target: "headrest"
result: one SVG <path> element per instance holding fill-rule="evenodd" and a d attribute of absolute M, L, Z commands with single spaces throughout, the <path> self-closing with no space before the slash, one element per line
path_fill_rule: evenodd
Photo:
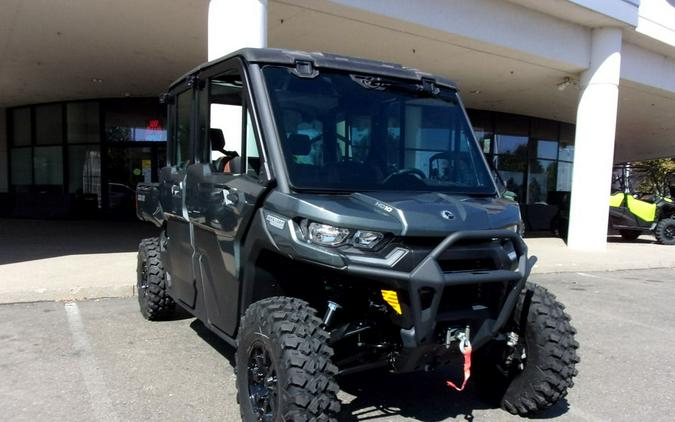
<path fill-rule="evenodd" d="M 211 150 L 218 151 L 223 150 L 225 145 L 224 135 L 222 130 L 218 128 L 210 128 L 208 132 L 211 146 Z"/>
<path fill-rule="evenodd" d="M 292 155 L 298 155 L 302 156 L 310 154 L 311 149 L 311 141 L 309 136 L 305 134 L 299 134 L 296 133 L 289 135 L 287 141 L 290 145 L 290 150 Z"/>
<path fill-rule="evenodd" d="M 242 172 L 242 161 L 240 156 L 237 156 L 228 161 L 229 168 L 231 173 L 234 174 L 241 174 Z"/>

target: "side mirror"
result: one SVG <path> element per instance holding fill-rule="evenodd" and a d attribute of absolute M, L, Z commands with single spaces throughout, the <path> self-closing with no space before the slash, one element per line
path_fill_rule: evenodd
<path fill-rule="evenodd" d="M 516 202 L 517 200 L 517 195 L 515 192 L 509 191 L 507 190 L 502 193 L 502 197 L 509 200 Z"/>

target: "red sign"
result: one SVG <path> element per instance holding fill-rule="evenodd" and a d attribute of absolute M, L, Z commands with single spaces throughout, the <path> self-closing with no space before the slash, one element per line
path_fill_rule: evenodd
<path fill-rule="evenodd" d="M 161 129 L 160 119 L 153 119 L 151 120 L 149 120 L 149 122 L 146 128 L 148 130 L 157 130 Z"/>

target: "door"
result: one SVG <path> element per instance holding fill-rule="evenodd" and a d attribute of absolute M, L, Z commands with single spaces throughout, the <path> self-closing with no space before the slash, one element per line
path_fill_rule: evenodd
<path fill-rule="evenodd" d="M 239 244 L 254 212 L 257 200 L 265 189 L 259 174 L 261 169 L 256 126 L 249 111 L 249 99 L 246 86 L 238 59 L 234 59 L 203 75 L 205 83 L 199 93 L 200 112 L 199 119 L 201 128 L 198 145 L 197 162 L 188 167 L 186 185 L 186 205 L 188 217 L 194 229 L 194 246 L 196 253 L 195 270 L 200 281 L 208 320 L 211 324 L 229 335 L 233 335 L 239 315 L 240 267 Z"/>
<path fill-rule="evenodd" d="M 104 187 L 107 191 L 107 208 L 111 216 L 115 218 L 135 218 L 136 214 L 135 197 L 135 191 L 138 183 L 150 183 L 157 180 L 152 173 L 157 170 L 153 165 L 153 146 L 134 146 L 126 144 L 122 146 L 117 145 L 104 147 L 106 182 Z"/>
<path fill-rule="evenodd" d="M 166 235 L 166 241 L 165 268 L 172 296 L 190 308 L 194 308 L 196 295 L 195 278 L 192 265 L 193 253 L 191 230 L 185 207 L 185 179 L 188 166 L 193 160 L 193 151 L 191 139 L 193 138 L 193 114 L 194 90 L 186 88 L 176 94 L 174 104 L 169 106 L 169 134 L 168 138 L 169 146 L 167 164 L 160 172 L 160 200 L 167 220 Z"/>

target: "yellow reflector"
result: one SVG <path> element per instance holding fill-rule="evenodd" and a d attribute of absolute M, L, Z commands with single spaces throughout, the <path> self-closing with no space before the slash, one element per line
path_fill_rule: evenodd
<path fill-rule="evenodd" d="M 382 297 L 392 308 L 397 314 L 402 315 L 402 310 L 398 300 L 398 297 L 396 291 L 390 290 L 381 290 Z"/>

